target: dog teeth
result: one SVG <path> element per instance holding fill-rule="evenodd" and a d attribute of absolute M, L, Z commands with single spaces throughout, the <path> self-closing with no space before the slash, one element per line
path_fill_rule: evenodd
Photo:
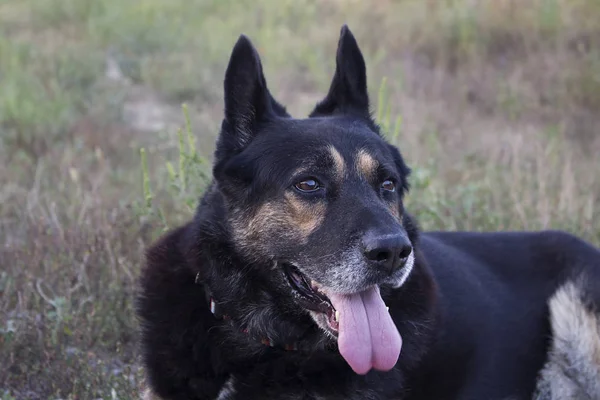
<path fill-rule="evenodd" d="M 386 311 L 390 312 L 389 311 L 389 307 L 387 306 L 386 306 Z"/>
<path fill-rule="evenodd" d="M 334 321 L 339 322 L 339 313 L 340 315 L 339 311 L 336 310 L 334 316 Z"/>

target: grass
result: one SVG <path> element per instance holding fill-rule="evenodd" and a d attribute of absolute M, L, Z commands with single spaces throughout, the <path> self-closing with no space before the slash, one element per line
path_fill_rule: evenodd
<path fill-rule="evenodd" d="M 256 2 L 153 0 L 126 2 L 114 0 L 0 0 L 0 164 L 9 166 L 0 170 L 0 387 L 0 399 L 135 399 L 143 376 L 136 353 L 136 325 L 131 301 L 144 249 L 164 230 L 190 217 L 205 184 L 222 111 L 221 82 L 229 53 L 239 33 L 247 33 L 260 50 L 271 91 L 296 115 L 305 115 L 327 88 L 334 68 L 334 52 L 341 23 L 348 22 L 367 58 L 371 95 L 377 118 L 414 169 L 408 206 L 426 229 L 566 229 L 600 246 L 600 164 L 595 156 L 600 150 L 599 118 L 594 111 L 600 107 L 600 4 L 597 0 L 504 0 L 495 2 L 388 0 L 371 5 L 352 0 Z M 108 73 L 107 65 L 118 65 L 119 74 Z M 180 104 L 187 103 L 188 123 Z"/>

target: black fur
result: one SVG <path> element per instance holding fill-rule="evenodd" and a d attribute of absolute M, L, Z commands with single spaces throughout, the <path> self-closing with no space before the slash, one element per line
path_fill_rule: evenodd
<path fill-rule="evenodd" d="M 225 79 L 225 115 L 215 154 L 214 181 L 202 199 L 193 220 L 165 235 L 148 250 L 137 306 L 142 328 L 143 354 L 150 390 L 162 399 L 229 399 L 525 399 L 533 397 L 538 373 L 546 361 L 551 338 L 547 301 L 560 286 L 585 272 L 589 278 L 581 291 L 585 304 L 596 313 L 600 304 L 600 250 L 562 231 L 498 233 L 432 232 L 419 234 L 418 225 L 402 206 L 410 171 L 397 148 L 385 143 L 370 115 L 364 59 L 351 32 L 344 26 L 341 31 L 335 74 L 329 92 L 307 119 L 292 119 L 268 91 L 259 56 L 247 37 L 241 36 L 233 50 Z M 337 351 L 336 341 L 320 329 L 310 315 L 299 305 L 282 271 L 283 262 L 291 262 L 312 279 L 329 283 L 337 270 L 353 274 L 352 285 L 380 284 L 382 295 L 404 342 L 398 363 L 390 372 L 372 370 L 364 376 L 354 373 Z M 371 230 L 406 232 L 414 249 L 415 265 L 406 283 L 394 290 L 382 274 L 359 261 L 351 265 L 336 264 L 359 245 L 361 234 Z M 346 160 L 353 160 L 358 149 L 366 149 L 379 165 L 372 179 L 359 179 L 352 171 L 336 181 L 331 172 L 336 166 L 326 150 L 332 144 Z M 265 204 L 282 204 L 291 198 L 303 207 L 326 209 L 325 215 L 314 216 L 317 226 L 306 235 L 292 222 L 280 220 L 290 211 L 264 210 Z M 308 175 L 297 172 L 302 166 L 327 187 L 316 194 L 297 194 L 291 186 Z M 204 289 L 208 287 L 230 319 L 218 320 L 209 310 Z M 266 335 L 276 343 L 302 342 L 298 352 L 267 346 L 259 341 Z M 389 178 L 398 183 L 394 194 L 380 190 L 378 181 Z M 278 217 L 262 222 L 257 216 Z M 331 282 L 341 287 L 349 282 Z M 252 224 L 263 224 L 253 231 Z"/>

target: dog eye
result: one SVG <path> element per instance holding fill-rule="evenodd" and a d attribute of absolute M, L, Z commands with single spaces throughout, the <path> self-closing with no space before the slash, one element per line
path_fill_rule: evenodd
<path fill-rule="evenodd" d="M 387 179 L 389 180 L 385 180 L 381 185 L 381 189 L 392 192 L 394 192 L 396 187 L 395 183 L 391 180 Z"/>
<path fill-rule="evenodd" d="M 319 189 L 320 188 L 320 184 L 314 179 L 307 179 L 302 181 L 295 184 L 294 187 L 298 190 L 302 192 L 313 192 Z"/>

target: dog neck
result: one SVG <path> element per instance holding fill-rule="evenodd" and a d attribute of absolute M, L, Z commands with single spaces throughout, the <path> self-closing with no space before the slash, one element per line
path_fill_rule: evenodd
<path fill-rule="evenodd" d="M 219 301 L 214 296 L 210 288 L 206 283 L 201 281 L 200 273 L 198 272 L 195 278 L 195 284 L 202 286 L 204 293 L 208 309 L 217 321 L 223 321 L 232 325 L 232 328 L 237 330 L 250 338 L 250 334 L 247 328 L 241 326 L 237 326 L 234 320 Z M 250 339 L 259 342 L 264 346 L 282 349 L 286 351 L 314 351 L 314 345 L 310 345 L 301 340 L 285 343 L 276 341 L 266 335 Z"/>

